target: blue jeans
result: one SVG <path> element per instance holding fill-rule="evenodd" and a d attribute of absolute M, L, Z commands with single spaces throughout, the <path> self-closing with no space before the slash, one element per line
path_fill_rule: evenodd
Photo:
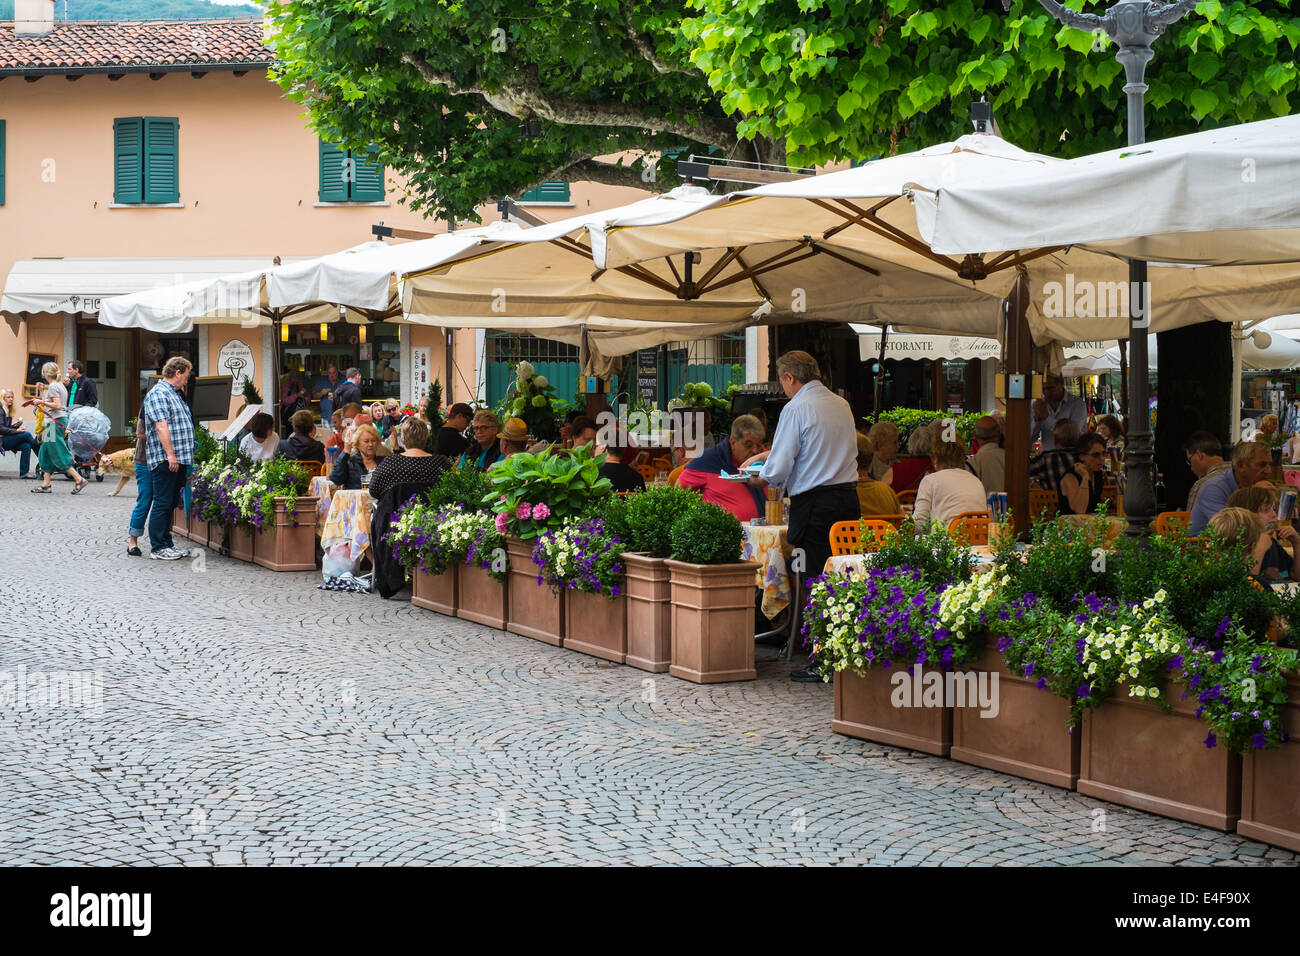
<path fill-rule="evenodd" d="M 138 462 L 134 465 L 137 484 L 137 499 L 130 517 L 128 535 L 137 538 L 143 534 L 146 526 L 145 522 L 150 510 L 152 499 L 152 483 L 151 474 L 145 463 Z"/>
<path fill-rule="evenodd" d="M 5 451 L 20 451 L 20 462 L 19 469 L 21 477 L 29 474 L 31 453 L 36 449 L 35 437 L 30 433 L 25 431 L 15 435 L 7 435 L 0 437 L 0 446 Z"/>
<path fill-rule="evenodd" d="M 149 470 L 152 493 L 151 510 L 148 521 L 148 527 L 151 551 L 155 552 L 167 548 L 174 548 L 174 543 L 170 530 L 172 513 L 180 497 L 181 490 L 184 485 L 188 466 L 182 463 L 174 473 L 169 468 L 165 460 Z"/>

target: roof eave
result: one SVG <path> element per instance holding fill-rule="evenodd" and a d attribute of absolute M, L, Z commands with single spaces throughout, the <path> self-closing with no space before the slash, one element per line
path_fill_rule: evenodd
<path fill-rule="evenodd" d="M 52 76 L 73 76 L 104 74 L 192 72 L 216 72 L 223 71 L 234 72 L 270 69 L 273 64 L 268 61 L 250 61 L 246 62 L 148 64 L 114 65 L 97 65 L 78 67 L 18 67 L 0 68 L 0 77 L 13 76 L 31 77 Z"/>

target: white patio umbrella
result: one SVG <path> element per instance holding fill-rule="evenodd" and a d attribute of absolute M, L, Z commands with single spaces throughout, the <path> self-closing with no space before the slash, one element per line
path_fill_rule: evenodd
<path fill-rule="evenodd" d="M 933 224 L 927 236 L 936 252 L 953 256 L 995 248 L 1031 249 L 1066 245 L 1153 261 L 1221 265 L 1300 262 L 1300 115 L 1220 128 L 1113 150 L 1006 175 L 942 184 L 935 194 L 917 196 L 918 203 L 930 204 Z"/>

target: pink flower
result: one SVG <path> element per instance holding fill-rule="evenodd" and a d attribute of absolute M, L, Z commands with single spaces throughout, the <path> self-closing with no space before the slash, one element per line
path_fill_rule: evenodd
<path fill-rule="evenodd" d="M 507 529 L 508 517 L 503 513 L 498 513 L 495 517 L 495 524 L 498 532 L 504 534 Z"/>
<path fill-rule="evenodd" d="M 521 502 L 518 506 L 515 513 L 516 518 L 522 521 L 530 519 L 532 516 L 532 506 L 526 502 Z"/>
<path fill-rule="evenodd" d="M 537 503 L 532 510 L 532 516 L 534 520 L 544 520 L 550 516 L 551 512 L 548 506 L 544 503 Z"/>

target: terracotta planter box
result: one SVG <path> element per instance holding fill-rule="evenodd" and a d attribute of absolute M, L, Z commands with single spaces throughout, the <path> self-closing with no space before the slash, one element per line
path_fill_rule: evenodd
<path fill-rule="evenodd" d="M 621 664 L 626 660 L 628 643 L 627 600 L 623 595 L 613 599 L 602 595 L 567 589 L 564 593 L 566 631 L 563 644 L 565 648 Z"/>
<path fill-rule="evenodd" d="M 171 520 L 171 532 L 173 536 L 188 537 L 188 521 L 183 508 L 178 507 L 173 510 L 173 516 Z"/>
<path fill-rule="evenodd" d="M 848 670 L 837 673 L 834 678 L 834 713 L 831 730 L 840 734 L 940 756 L 948 756 L 952 745 L 953 727 L 953 708 L 945 706 L 895 706 L 892 698 L 899 689 L 893 682 L 894 675 L 903 671 L 902 666 L 886 669 L 872 667 L 863 678 Z M 940 672 L 922 670 L 921 676 L 923 683 L 928 674 Z"/>
<path fill-rule="evenodd" d="M 1127 696 L 1127 686 L 1084 716 L 1078 792 L 1111 802 L 1221 830 L 1232 830 L 1241 814 L 1242 759 L 1221 745 L 1209 749 L 1203 745 L 1210 726 L 1193 718 L 1197 704 L 1194 693 L 1179 701 L 1185 687 L 1171 682 L 1165 690 L 1174 713 L 1166 715 L 1153 703 Z"/>
<path fill-rule="evenodd" d="M 627 646 L 626 663 L 636 668 L 655 673 L 668 671 L 671 663 L 672 643 L 672 613 L 670 572 L 665 559 L 651 557 L 646 554 L 625 553 L 627 612 Z"/>
<path fill-rule="evenodd" d="M 533 542 L 511 537 L 506 540 L 509 562 L 506 630 L 555 646 L 563 646 L 565 633 L 564 624 L 564 601 L 547 586 L 537 582 L 540 570 L 531 557 Z"/>
<path fill-rule="evenodd" d="M 188 516 L 188 522 L 187 537 L 201 546 L 206 546 L 208 543 L 208 531 L 207 522 L 196 513 L 193 513 Z"/>
<path fill-rule="evenodd" d="M 252 531 L 236 525 L 231 527 L 228 539 L 231 557 L 238 560 L 252 562 L 254 554 L 254 535 Z"/>
<path fill-rule="evenodd" d="M 299 496 L 295 508 L 297 526 L 293 524 L 294 514 L 286 511 L 286 499 L 277 497 L 274 524 L 268 522 L 255 537 L 253 560 L 257 564 L 274 571 L 309 571 L 315 569 L 315 541 L 316 497 Z"/>
<path fill-rule="evenodd" d="M 1289 676 L 1287 687 L 1287 705 L 1284 712 L 1283 725 L 1291 739 L 1276 749 L 1257 751 L 1247 754 L 1243 762 L 1243 785 L 1241 818 L 1237 825 L 1237 832 L 1246 837 L 1300 852 L 1300 676 L 1294 673 Z"/>
<path fill-rule="evenodd" d="M 443 574 L 435 575 L 424 571 L 417 566 L 412 577 L 412 592 L 411 603 L 416 606 L 431 610 L 449 616 L 455 616 L 457 609 L 457 565 L 448 565 Z"/>
<path fill-rule="evenodd" d="M 506 583 L 496 581 L 486 569 L 463 564 L 457 571 L 457 605 L 454 614 L 459 618 L 502 630 L 506 627 L 508 592 Z"/>
<path fill-rule="evenodd" d="M 697 565 L 667 559 L 666 564 L 670 571 L 673 636 L 669 674 L 695 683 L 714 683 L 755 679 L 754 654 L 754 597 L 756 562 L 743 562 L 720 565 Z"/>
<path fill-rule="evenodd" d="M 1036 689 L 1036 678 L 1026 678 L 1010 673 L 1002 662 L 1002 655 L 992 645 L 984 650 L 972 668 L 978 673 L 997 674 L 996 713 L 990 717 L 982 717 L 980 708 L 972 701 L 965 706 L 954 706 L 952 744 L 949 756 L 955 760 L 1067 789 L 1074 789 L 1079 776 L 1081 731 L 1076 727 L 1073 733 L 1067 731 L 1069 708 L 1065 700 L 1048 691 Z M 991 678 L 987 686 L 992 690 Z"/>

